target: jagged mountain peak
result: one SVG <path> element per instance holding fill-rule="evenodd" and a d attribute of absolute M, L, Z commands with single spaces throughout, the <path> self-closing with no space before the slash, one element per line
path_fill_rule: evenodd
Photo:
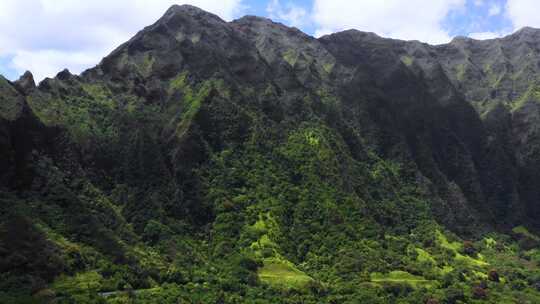
<path fill-rule="evenodd" d="M 75 76 L 66 68 L 59 72 L 56 76 L 57 79 L 65 81 L 70 79 L 71 78 Z"/>
<path fill-rule="evenodd" d="M 264 17 L 253 15 L 246 15 L 244 16 L 239 18 L 232 21 L 232 23 L 245 24 L 263 23 L 264 24 L 281 24 L 281 23 L 273 21 L 272 19 Z"/>
<path fill-rule="evenodd" d="M 25 94 L 27 94 L 37 87 L 36 86 L 33 75 L 30 71 L 26 71 L 18 80 L 14 82 L 15 86 L 22 92 Z"/>
<path fill-rule="evenodd" d="M 190 14 L 194 15 L 207 14 L 213 15 L 212 14 L 196 6 L 188 4 L 173 4 L 168 8 L 164 14 L 164 16 L 170 15 L 173 14 Z"/>
<path fill-rule="evenodd" d="M 123 78 L 156 76 L 160 78 L 169 78 L 175 76 L 188 65 L 197 66 L 189 69 L 197 71 L 207 70 L 216 65 L 212 58 L 216 58 L 223 55 L 231 56 L 235 53 L 241 53 L 242 43 L 234 29 L 219 17 L 196 7 L 189 5 L 174 5 L 154 24 L 145 28 L 124 44 L 119 47 L 103 60 L 97 68 L 84 74 L 91 77 L 111 76 L 119 79 Z M 203 64 L 209 67 L 203 68 Z"/>
<path fill-rule="evenodd" d="M 265 18 L 249 16 L 230 22 L 192 6 L 172 6 L 159 20 L 141 31 L 80 77 L 65 70 L 35 86 L 30 72 L 14 83 L 0 77 L 0 279 L 0 303 L 40 302 L 233 303 L 452 303 L 456 302 L 505 303 L 514 297 L 527 303 L 540 303 L 538 253 L 540 223 L 540 89 L 537 80 L 540 55 L 535 50 L 535 33 L 515 33 L 517 44 L 509 38 L 478 42 L 459 38 L 447 45 L 433 46 L 424 43 L 383 38 L 373 33 L 349 30 L 316 39 L 295 29 Z"/>
<path fill-rule="evenodd" d="M 453 38 L 452 39 L 448 44 L 451 45 L 461 45 L 469 43 L 475 40 L 475 39 L 465 36 L 457 36 Z"/>
<path fill-rule="evenodd" d="M 165 13 L 156 23 L 160 24 L 163 23 L 168 24 L 172 22 L 177 18 L 184 19 L 195 19 L 201 22 L 219 22 L 221 23 L 226 22 L 218 16 L 209 12 L 192 5 L 186 4 L 182 5 L 178 5 L 174 4 Z"/>
<path fill-rule="evenodd" d="M 540 29 L 528 26 L 524 26 L 512 34 L 511 35 L 523 36 L 526 35 L 536 35 L 540 34 Z"/>
<path fill-rule="evenodd" d="M 540 45 L 540 29 L 529 27 L 524 27 L 510 35 L 502 38 L 502 41 L 509 42 L 514 44 L 523 45 Z"/>
<path fill-rule="evenodd" d="M 288 34 L 292 35 L 309 36 L 297 28 L 288 26 L 282 23 L 273 21 L 273 20 L 268 18 L 251 15 L 247 15 L 242 17 L 231 22 L 232 25 L 242 28 L 243 30 L 266 31 L 274 30 L 281 31 Z"/>
<path fill-rule="evenodd" d="M 356 29 L 349 29 L 325 35 L 318 39 L 325 40 L 331 40 L 335 39 L 337 40 L 364 41 L 368 42 L 372 41 L 385 42 L 390 42 L 395 41 L 393 42 L 402 41 L 395 39 L 382 37 L 374 32 L 361 31 Z"/>

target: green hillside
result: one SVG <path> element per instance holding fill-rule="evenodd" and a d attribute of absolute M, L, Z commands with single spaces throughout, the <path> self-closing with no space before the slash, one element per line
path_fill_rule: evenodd
<path fill-rule="evenodd" d="M 385 39 L 369 33 L 346 31 L 317 39 L 267 19 L 249 16 L 230 22 L 191 6 L 173 6 L 155 23 L 115 50 L 94 68 L 75 76 L 66 70 L 36 86 L 29 72 L 15 83 L 0 77 L 0 303 L 464 303 L 540 303 L 540 189 L 537 127 L 540 121 L 534 85 L 506 87 L 502 70 L 487 58 L 478 58 L 490 72 L 477 79 L 473 67 L 464 64 L 454 48 L 492 51 L 489 44 L 459 45 L 459 41 L 439 46 Z M 493 42 L 510 49 L 514 43 L 540 43 L 526 31 Z M 520 97 L 510 100 L 491 94 L 488 88 L 499 86 Z M 522 66 L 517 53 L 507 63 Z"/>

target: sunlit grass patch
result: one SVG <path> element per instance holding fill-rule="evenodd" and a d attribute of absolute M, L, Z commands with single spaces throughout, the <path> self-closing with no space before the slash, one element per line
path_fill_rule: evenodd
<path fill-rule="evenodd" d="M 484 237 L 484 242 L 487 248 L 494 248 L 497 244 L 497 242 L 494 238 L 490 237 L 486 237 L 485 239 Z"/>
<path fill-rule="evenodd" d="M 436 262 L 434 258 L 433 258 L 431 254 L 423 249 L 419 248 L 415 248 L 415 250 L 417 254 L 417 260 L 420 262 L 426 262 L 434 264 L 436 264 Z"/>
<path fill-rule="evenodd" d="M 401 283 L 408 284 L 414 287 L 422 286 L 427 287 L 431 286 L 435 282 L 431 280 L 428 280 L 421 276 L 417 276 L 407 272 L 403 271 L 392 271 L 386 274 L 374 272 L 370 276 L 371 282 L 380 283 Z"/>
<path fill-rule="evenodd" d="M 481 267 L 489 265 L 489 263 L 485 261 L 480 257 L 477 259 L 467 256 L 463 255 L 459 253 L 456 253 L 455 260 L 463 262 L 471 266 L 476 266 Z"/>
<path fill-rule="evenodd" d="M 310 282 L 314 280 L 311 277 L 299 270 L 291 263 L 287 261 L 275 259 L 268 259 L 264 261 L 264 266 L 258 270 L 258 275 L 260 280 L 273 286 L 283 288 L 289 288 L 296 289 L 305 287 Z"/>
<path fill-rule="evenodd" d="M 441 268 L 439 268 L 441 273 L 444 274 L 446 274 L 451 272 L 455 269 L 452 266 L 446 265 Z"/>
<path fill-rule="evenodd" d="M 442 247 L 456 252 L 460 250 L 462 245 L 458 242 L 452 242 L 448 241 L 447 237 L 442 233 L 441 233 L 438 229 L 436 233 L 438 244 Z"/>
<path fill-rule="evenodd" d="M 101 288 L 103 279 L 101 275 L 95 271 L 89 271 L 87 272 L 79 273 L 72 277 L 66 276 L 61 276 L 54 281 L 53 285 L 53 289 L 60 294 L 76 294 L 91 291 L 97 292 Z"/>
<path fill-rule="evenodd" d="M 478 258 L 475 258 L 461 254 L 460 251 L 462 248 L 462 244 L 458 242 L 450 242 L 444 234 L 439 231 L 436 231 L 438 244 L 442 247 L 451 251 L 455 253 L 454 259 L 470 266 L 474 266 L 481 267 L 489 265 L 484 259 L 482 255 L 478 255 Z"/>

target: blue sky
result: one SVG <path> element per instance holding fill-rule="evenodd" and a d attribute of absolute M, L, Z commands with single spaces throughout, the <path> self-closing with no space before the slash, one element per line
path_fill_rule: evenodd
<path fill-rule="evenodd" d="M 418 40 L 434 44 L 446 43 L 456 36 L 466 36 L 478 39 L 496 38 L 509 34 L 524 26 L 540 27 L 540 18 L 536 16 L 540 9 L 540 1 L 536 0 L 295 0 L 194 0 L 190 1 L 168 0 L 0 0 L 0 74 L 14 80 L 26 70 L 31 70 L 38 81 L 46 77 L 51 77 L 64 68 L 68 68 L 76 74 L 96 64 L 117 46 L 131 37 L 139 30 L 157 20 L 171 4 L 192 4 L 214 13 L 226 20 L 231 20 L 247 14 L 262 16 L 296 27 L 315 37 L 334 32 L 352 28 L 364 31 L 371 31 L 385 37 L 410 40 Z"/>

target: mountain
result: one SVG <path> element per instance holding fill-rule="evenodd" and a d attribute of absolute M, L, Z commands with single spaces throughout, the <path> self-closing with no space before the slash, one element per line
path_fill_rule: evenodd
<path fill-rule="evenodd" d="M 0 76 L 0 303 L 494 303 L 540 303 L 540 204 L 540 91 L 537 77 L 540 66 L 540 30 L 526 28 L 501 39 L 481 41 L 457 37 L 449 44 L 434 46 L 418 42 L 388 39 L 351 29 L 316 39 L 296 29 L 252 15 L 230 22 L 192 6 L 173 6 L 155 24 L 148 26 L 105 58 L 95 67 L 75 76 L 66 70 L 36 86 L 30 71 L 13 83 Z"/>

